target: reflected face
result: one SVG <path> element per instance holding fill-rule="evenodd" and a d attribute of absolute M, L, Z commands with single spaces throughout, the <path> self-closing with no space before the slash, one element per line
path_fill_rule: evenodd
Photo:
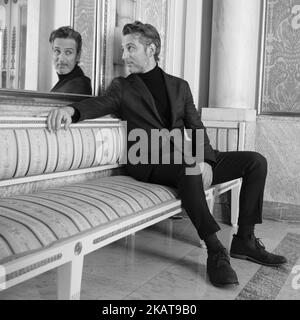
<path fill-rule="evenodd" d="M 77 45 L 75 40 L 74 39 L 64 38 L 56 38 L 53 43 L 52 45 L 53 61 L 54 66 L 57 73 L 62 75 L 70 73 L 74 68 L 77 63 L 79 62 L 80 58 L 80 53 L 77 54 Z"/>
<path fill-rule="evenodd" d="M 145 47 L 139 40 L 139 36 L 134 34 L 129 34 L 122 37 L 122 52 L 123 50 L 122 58 L 130 73 L 144 73 L 152 69 L 155 64 L 155 59 L 154 59 L 152 50 L 149 45 Z"/>

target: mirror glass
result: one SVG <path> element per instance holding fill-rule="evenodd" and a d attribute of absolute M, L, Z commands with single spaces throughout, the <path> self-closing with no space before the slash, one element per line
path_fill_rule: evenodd
<path fill-rule="evenodd" d="M 68 26 L 72 25 L 72 8 L 73 2 L 70 0 L 0 0 L 0 55 L 1 59 L 0 68 L 0 89 L 26 90 L 44 92 L 49 93 L 59 79 L 54 66 L 52 45 L 49 42 L 49 37 L 52 31 L 62 26 Z M 63 46 L 65 44 L 58 44 Z"/>

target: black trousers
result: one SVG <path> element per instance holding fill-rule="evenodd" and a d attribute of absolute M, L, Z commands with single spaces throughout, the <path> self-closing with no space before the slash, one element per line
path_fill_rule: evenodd
<path fill-rule="evenodd" d="M 261 154 L 254 152 L 243 151 L 245 152 L 217 152 L 217 162 L 213 169 L 213 184 L 221 183 L 230 180 L 242 177 L 243 179 L 240 196 L 238 225 L 254 225 L 262 222 L 262 214 L 263 196 L 267 171 L 267 161 Z M 186 175 L 186 168 L 189 166 L 185 164 L 180 165 L 176 164 L 159 164 L 154 166 L 151 174 L 147 181 L 153 183 L 165 185 L 177 188 L 184 208 L 196 229 L 201 239 L 203 239 L 212 234 L 216 233 L 220 228 L 210 212 L 207 204 L 203 186 L 201 174 L 193 175 Z"/>

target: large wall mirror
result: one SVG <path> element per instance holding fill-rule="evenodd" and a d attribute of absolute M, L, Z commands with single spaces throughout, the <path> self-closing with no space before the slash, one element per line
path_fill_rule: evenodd
<path fill-rule="evenodd" d="M 0 105 L 9 95 L 10 99 L 19 97 L 22 102 L 27 97 L 34 97 L 52 99 L 72 100 L 77 99 L 74 95 L 49 93 L 58 80 L 58 76 L 54 67 L 52 47 L 49 41 L 50 32 L 62 26 L 71 26 L 81 34 L 83 42 L 82 51 L 79 65 L 85 75 L 91 79 L 92 94 L 97 95 L 101 93 L 115 76 L 126 74 L 121 57 L 121 31 L 124 24 L 136 20 L 140 20 L 151 23 L 157 27 L 162 37 L 162 51 L 160 64 L 164 68 L 165 60 L 165 49 L 168 14 L 168 0 L 48 0 L 0 0 L 0 98 Z M 34 100 L 29 99 L 29 104 Z"/>
<path fill-rule="evenodd" d="M 56 73 L 53 62 L 53 51 L 49 39 L 50 33 L 54 30 L 62 26 L 70 26 L 77 27 L 73 24 L 78 20 L 80 30 L 84 39 L 84 45 L 80 65 L 87 75 L 91 77 L 93 88 L 95 87 L 93 75 L 94 71 L 94 60 L 95 26 L 97 10 L 96 1 L 48 0 L 0 0 L 0 53 L 1 59 L 0 74 L 0 88 L 14 90 L 27 90 L 48 93 L 58 80 L 58 76 Z M 94 26 L 91 31 L 90 26 Z"/>

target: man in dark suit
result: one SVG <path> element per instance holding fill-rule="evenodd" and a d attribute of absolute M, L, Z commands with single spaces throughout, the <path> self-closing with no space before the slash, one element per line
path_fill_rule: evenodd
<path fill-rule="evenodd" d="M 243 181 L 240 198 L 239 228 L 237 234 L 233 237 L 230 253 L 232 257 L 251 260 L 260 264 L 272 266 L 277 266 L 286 262 L 286 258 L 267 252 L 260 241 L 254 235 L 254 225 L 262 222 L 262 208 L 264 187 L 267 171 L 267 162 L 263 156 L 254 152 L 219 152 L 212 149 L 204 127 L 201 121 L 200 113 L 196 110 L 188 83 L 183 80 L 167 74 L 157 66 L 161 46 L 160 37 L 157 31 L 152 25 L 136 22 L 124 26 L 122 44 L 123 58 L 129 70 L 130 74 L 127 78 L 119 77 L 113 80 L 110 86 L 103 96 L 85 100 L 51 112 L 48 117 L 48 129 L 53 130 L 59 130 L 63 122 L 66 130 L 70 123 L 103 116 L 107 114 L 114 114 L 127 122 L 128 131 L 135 129 L 144 129 L 150 138 L 152 130 L 161 129 L 172 130 L 178 128 L 182 133 L 184 128 L 191 129 L 194 137 L 197 129 L 204 129 L 204 161 L 187 164 L 183 159 L 182 164 L 177 164 L 171 159 L 171 163 L 167 164 L 160 162 L 158 164 L 142 163 L 135 165 L 128 163 L 126 167 L 130 175 L 139 180 L 176 187 L 184 207 L 199 235 L 206 243 L 208 253 L 207 264 L 207 271 L 211 282 L 217 286 L 222 286 L 238 284 L 238 278 L 231 266 L 227 251 L 219 240 L 216 234 L 220 228 L 210 213 L 205 197 L 204 189 L 212 183 L 215 184 L 242 177 Z M 186 174 L 186 168 L 202 168 L 198 174 Z"/>

